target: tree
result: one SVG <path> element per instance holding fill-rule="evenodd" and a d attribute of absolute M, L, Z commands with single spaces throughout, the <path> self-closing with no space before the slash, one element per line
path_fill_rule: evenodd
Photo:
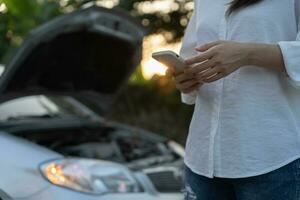
<path fill-rule="evenodd" d="M 56 16 L 83 7 L 84 5 L 93 4 L 105 6 L 109 4 L 116 8 L 120 8 L 126 10 L 132 15 L 140 19 L 142 23 L 148 30 L 148 34 L 159 33 L 166 34 L 166 38 L 169 42 L 173 42 L 181 38 L 188 20 L 191 15 L 192 9 L 192 0 L 0 0 L 0 63 L 7 63 L 15 51 L 18 46 L 22 43 L 23 39 L 28 33 L 32 29 L 42 23 L 43 23 Z M 152 5 L 166 4 L 167 1 L 171 7 L 162 9 L 156 6 L 156 8 Z"/>
<path fill-rule="evenodd" d="M 35 0 L 27 0 L 23 1 L 17 0 L 2 0 L 2 3 L 0 0 L 0 4 L 3 10 L 0 13 L 0 62 L 7 63 L 12 54 L 13 54 L 18 46 L 22 43 L 23 39 L 30 30 L 40 24 L 60 14 L 60 7 L 57 1 L 39 1 L 39 3 Z"/>

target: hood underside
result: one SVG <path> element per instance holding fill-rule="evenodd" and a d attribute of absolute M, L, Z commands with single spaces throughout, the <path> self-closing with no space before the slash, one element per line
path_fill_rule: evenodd
<path fill-rule="evenodd" d="M 0 91 L 1 99 L 14 98 L 21 95 L 60 93 L 72 95 L 76 95 L 84 93 L 86 97 L 100 97 L 103 105 L 107 106 L 113 99 L 119 91 L 122 86 L 127 82 L 129 77 L 141 59 L 142 47 L 142 41 L 144 34 L 143 28 L 129 16 L 123 12 L 96 7 L 78 11 L 57 18 L 32 31 L 2 75 L 0 81 Z"/>

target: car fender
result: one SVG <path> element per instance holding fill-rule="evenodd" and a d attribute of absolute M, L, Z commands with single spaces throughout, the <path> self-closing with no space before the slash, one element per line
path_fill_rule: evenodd
<path fill-rule="evenodd" d="M 23 198 L 29 196 L 42 190 L 51 184 L 43 178 L 40 172 L 39 167 L 40 163 L 44 162 L 51 159 L 61 158 L 63 156 L 57 153 L 33 143 L 24 139 L 16 137 L 12 135 L 6 133 L 0 132 L 0 156 L 1 160 L 0 171 L 0 189 L 7 195 L 14 199 L 17 198 Z"/>

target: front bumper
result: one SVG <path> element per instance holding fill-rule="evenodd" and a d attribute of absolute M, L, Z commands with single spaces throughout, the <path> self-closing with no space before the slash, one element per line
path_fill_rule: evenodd
<path fill-rule="evenodd" d="M 183 199 L 183 195 L 179 193 L 163 193 L 165 194 L 160 193 L 156 194 L 142 193 L 117 194 L 95 195 L 90 195 L 83 193 L 77 192 L 63 188 L 52 185 L 35 194 L 29 197 L 22 199 L 25 200 L 42 200 L 40 199 L 47 200 L 66 200 L 70 199 L 75 200 L 181 200 Z"/>

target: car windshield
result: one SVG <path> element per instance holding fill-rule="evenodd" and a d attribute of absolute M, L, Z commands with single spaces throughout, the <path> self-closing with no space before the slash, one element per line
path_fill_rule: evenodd
<path fill-rule="evenodd" d="M 52 96 L 38 95 L 36 96 L 31 96 L 23 97 L 15 99 L 5 102 L 0 105 L 0 122 L 4 122 L 16 120 L 38 119 L 49 118 L 67 118 L 74 117 L 78 118 L 87 117 L 91 117 L 94 113 L 78 101 L 71 97 L 65 96 Z"/>

